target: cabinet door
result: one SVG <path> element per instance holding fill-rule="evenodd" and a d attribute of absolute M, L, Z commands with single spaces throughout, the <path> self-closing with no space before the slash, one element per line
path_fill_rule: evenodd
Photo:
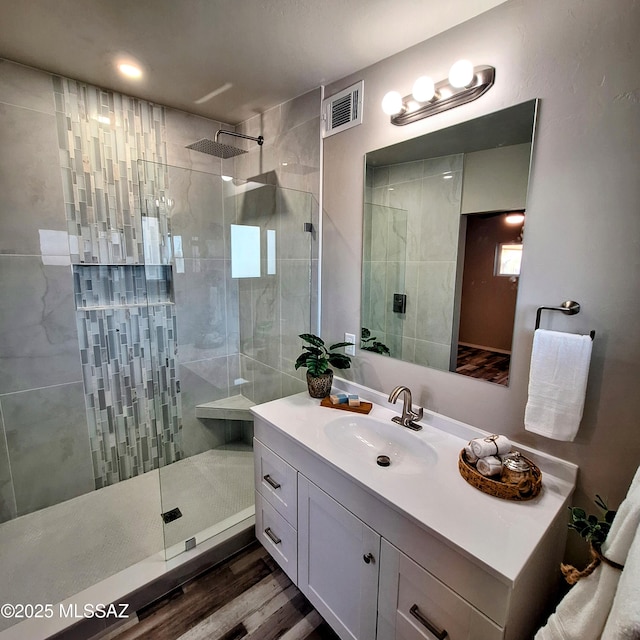
<path fill-rule="evenodd" d="M 343 640 L 372 640 L 376 635 L 377 589 L 380 536 L 301 474 L 298 474 L 298 586 L 325 619 Z"/>
<path fill-rule="evenodd" d="M 378 640 L 465 640 L 500 640 L 504 637 L 502 629 L 441 582 L 384 539 L 381 546 L 381 573 L 378 608 Z"/>

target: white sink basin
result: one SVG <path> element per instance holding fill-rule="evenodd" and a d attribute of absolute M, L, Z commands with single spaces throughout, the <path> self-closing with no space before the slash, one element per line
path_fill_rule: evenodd
<path fill-rule="evenodd" d="M 330 421 L 324 427 L 327 436 L 336 449 L 368 466 L 378 466 L 381 471 L 404 474 L 418 474 L 437 462 L 437 451 L 429 444 L 420 438 L 419 434 L 390 421 L 388 423 L 367 416 L 355 415 L 347 415 Z M 378 456 L 387 456 L 390 462 L 389 466 L 379 466 Z"/>

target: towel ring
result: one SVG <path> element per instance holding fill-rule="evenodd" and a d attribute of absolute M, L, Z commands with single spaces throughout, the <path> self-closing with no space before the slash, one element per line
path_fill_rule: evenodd
<path fill-rule="evenodd" d="M 567 315 L 574 315 L 579 313 L 581 308 L 578 302 L 571 300 L 567 300 L 559 306 L 542 306 L 537 309 L 535 327 L 536 331 L 540 326 L 541 314 L 543 310 L 559 311 Z M 596 332 L 592 329 L 589 334 L 592 340 L 594 340 Z"/>

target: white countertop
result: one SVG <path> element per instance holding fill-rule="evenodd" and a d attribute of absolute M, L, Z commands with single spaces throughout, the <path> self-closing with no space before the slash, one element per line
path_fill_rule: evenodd
<path fill-rule="evenodd" d="M 500 499 L 483 493 L 470 485 L 459 475 L 457 456 L 471 438 L 484 436 L 488 433 L 425 409 L 421 432 L 413 432 L 398 425 L 392 425 L 423 442 L 416 442 L 415 454 L 428 453 L 429 463 L 408 474 L 392 472 L 336 444 L 325 430 L 325 425 L 339 417 L 359 415 L 320 406 L 320 401 L 302 393 L 253 407 L 251 411 L 313 454 L 319 457 L 434 535 L 440 538 L 509 581 L 515 581 L 528 558 L 559 512 L 565 508 L 575 486 L 577 467 L 573 464 L 514 443 L 514 447 L 533 460 L 542 471 L 542 491 L 535 499 L 521 502 Z M 402 404 L 390 405 L 382 394 L 347 381 L 336 379 L 334 389 L 356 393 L 375 404 L 367 417 L 387 421 L 401 412 Z"/>

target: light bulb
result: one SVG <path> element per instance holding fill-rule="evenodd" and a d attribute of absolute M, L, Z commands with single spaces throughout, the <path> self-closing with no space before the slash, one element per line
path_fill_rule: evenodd
<path fill-rule="evenodd" d="M 130 78 L 137 79 L 141 78 L 142 74 L 141 68 L 133 64 L 127 63 L 119 63 L 118 66 L 119 71 L 124 75 Z"/>
<path fill-rule="evenodd" d="M 472 63 L 467 60 L 460 60 L 455 63 L 452 66 L 449 73 L 449 81 L 452 86 L 456 88 L 460 88 L 468 86 L 473 81 L 474 75 L 474 71 Z"/>
<path fill-rule="evenodd" d="M 223 181 L 228 182 L 233 180 L 233 178 L 232 176 L 222 175 L 221 177 Z"/>
<path fill-rule="evenodd" d="M 520 213 L 511 213 L 513 214 L 508 214 L 505 219 L 505 220 L 508 224 L 512 224 L 514 225 L 519 224 L 523 222 L 525 217 L 524 214 Z"/>
<path fill-rule="evenodd" d="M 420 76 L 415 82 L 413 86 L 412 93 L 414 99 L 419 102 L 428 102 L 435 96 L 435 89 L 434 82 L 429 76 Z"/>
<path fill-rule="evenodd" d="M 390 115 L 394 115 L 398 114 L 402 112 L 404 107 L 403 106 L 402 96 L 396 91 L 389 91 L 384 97 L 382 101 L 382 109 L 385 114 Z"/>

